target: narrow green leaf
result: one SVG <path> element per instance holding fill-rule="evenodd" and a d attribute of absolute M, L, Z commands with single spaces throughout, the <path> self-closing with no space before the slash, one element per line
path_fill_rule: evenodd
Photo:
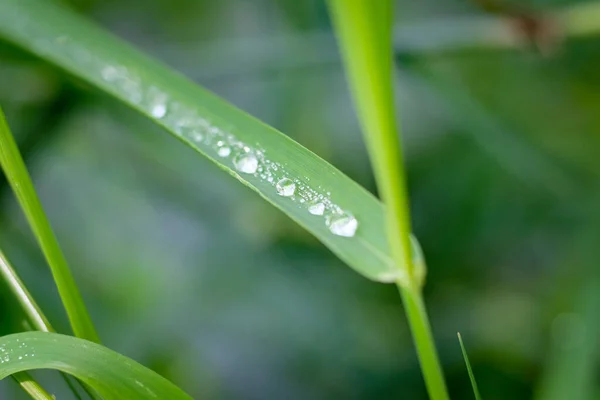
<path fill-rule="evenodd" d="M 72 329 L 76 336 L 99 342 L 98 337 L 68 265 L 47 219 L 17 146 L 11 133 L 2 110 L 0 107 L 0 164 L 22 208 L 51 269 L 60 296 L 69 318 Z"/>
<path fill-rule="evenodd" d="M 0 379 L 19 372 L 37 369 L 54 369 L 73 375 L 97 391 L 105 400 L 118 399 L 142 399 L 151 398 L 175 400 L 184 399 L 188 400 L 192 398 L 167 380 L 144 366 L 105 347 L 89 341 L 69 336 L 54 333 L 36 332 L 27 332 L 0 337 Z"/>
<path fill-rule="evenodd" d="M 255 191 L 313 234 L 349 265 L 367 277 L 379 281 L 391 282 L 395 280 L 393 267 L 384 233 L 383 210 L 376 198 L 322 159 L 284 135 L 197 86 L 184 77 L 146 56 L 63 7 L 44 0 L 3 0 L 0 4 L 0 36 L 33 53 L 125 103 L 162 126 L 170 133 L 210 159 L 241 182 Z"/>
<path fill-rule="evenodd" d="M 481 400 L 481 398 L 476 381 L 474 376 L 468 356 L 461 336 L 459 332 L 457 334 L 461 349 L 465 362 L 468 372 L 474 394 L 476 400 Z"/>

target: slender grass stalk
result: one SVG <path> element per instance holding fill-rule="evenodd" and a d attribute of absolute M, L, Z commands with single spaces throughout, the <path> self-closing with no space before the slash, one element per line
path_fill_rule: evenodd
<path fill-rule="evenodd" d="M 77 286 L 64 256 L 44 212 L 17 146 L 6 121 L 4 114 L 0 107 L 0 163 L 13 190 L 25 214 L 49 265 L 58 289 L 59 294 L 67 313 L 73 331 L 75 336 L 99 343 L 99 338 L 94 327 Z"/>
<path fill-rule="evenodd" d="M 30 397 L 36 400 L 55 400 L 55 398 L 53 397 L 36 382 L 29 373 L 25 372 L 21 372 L 11 375 L 14 379 L 21 387 L 25 391 L 30 395 Z"/>
<path fill-rule="evenodd" d="M 482 399 L 480 394 L 470 362 L 460 333 L 458 332 L 457 334 L 462 353 L 464 358 L 468 373 L 471 383 L 474 394 L 476 400 L 480 400 Z"/>
<path fill-rule="evenodd" d="M 0 249 L 0 273 L 15 296 L 17 300 L 22 307 L 33 329 L 48 332 L 54 331 L 53 330 L 49 322 L 29 292 L 26 287 L 8 261 L 4 254 Z"/>
<path fill-rule="evenodd" d="M 405 274 L 407 283 L 412 276 L 412 268 L 410 244 L 410 225 L 405 178 L 403 172 L 403 158 L 396 129 L 396 124 L 393 106 L 393 97 L 391 77 L 392 73 L 391 21 L 391 1 L 386 0 L 374 2 L 363 0 L 329 0 L 332 12 L 350 82 L 378 185 L 387 215 L 387 235 L 391 245 L 392 256 L 398 269 Z"/>
<path fill-rule="evenodd" d="M 443 374 L 438 357 L 426 310 L 420 289 L 408 287 L 403 287 L 399 285 L 400 292 L 407 317 L 418 356 L 428 393 L 431 399 L 438 400 L 445 400 L 449 399 Z"/>
<path fill-rule="evenodd" d="M 398 284 L 419 358 L 429 396 L 436 400 L 448 399 L 447 390 L 438 358 L 421 292 L 425 276 L 424 262 L 413 262 L 413 255 L 411 250 L 410 219 L 401 145 L 396 128 L 392 79 L 392 3 L 388 0 L 371 1 L 367 0 L 329 0 L 334 22 L 356 107 L 359 115 L 378 186 L 386 211 L 387 236 L 396 268 Z"/>

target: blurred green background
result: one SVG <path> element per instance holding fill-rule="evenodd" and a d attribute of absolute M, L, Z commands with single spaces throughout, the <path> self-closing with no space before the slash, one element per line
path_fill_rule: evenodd
<path fill-rule="evenodd" d="M 0 99 L 50 219 L 105 344 L 161 373 L 196 398 L 243 399 L 425 399 L 425 390 L 396 287 L 369 282 L 346 267 L 308 233 L 208 161 L 137 114 L 48 65 L 0 41 Z M 399 1 L 395 6 L 398 110 L 404 136 L 414 229 L 421 242 L 429 267 L 425 297 L 452 398 L 467 399 L 473 396 L 455 332 L 462 332 L 484 399 L 524 399 L 551 392 L 553 398 L 600 398 L 598 342 L 600 335 L 600 290 L 597 261 L 600 257 L 600 35 L 560 39 L 549 52 L 540 52 L 523 36 L 522 46 L 500 47 L 476 32 L 496 32 L 497 20 L 472 0 Z M 68 3 L 94 21 L 303 144 L 376 194 L 376 189 L 340 63 L 325 3 L 320 0 L 119 0 L 73 0 Z M 0 245 L 55 326 L 68 333 L 68 325 L 48 269 L 6 181 L 0 181 Z M 20 309 L 3 284 L 0 291 L 0 334 L 24 330 Z M 61 398 L 68 394 L 55 373 L 42 372 L 35 375 Z M 578 1 L 529 1 L 533 10 L 564 10 Z M 26 399 L 13 381 L 0 382 L 1 399 Z M 515 21 L 505 20 L 501 26 L 518 37 Z"/>

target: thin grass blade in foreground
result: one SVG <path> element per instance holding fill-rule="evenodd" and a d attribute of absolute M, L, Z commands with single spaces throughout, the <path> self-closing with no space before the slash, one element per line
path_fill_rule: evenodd
<path fill-rule="evenodd" d="M 482 400 L 478 388 L 472 369 L 466 350 L 461 336 L 459 332 L 457 334 L 459 342 L 463 356 L 468 372 L 474 394 L 476 400 Z"/>
<path fill-rule="evenodd" d="M 72 328 L 75 335 L 99 343 L 99 339 L 68 265 L 44 212 L 24 163 L 1 108 L 0 109 L 0 164 L 19 202 L 49 265 Z"/>
<path fill-rule="evenodd" d="M 12 375 L 15 380 L 22 388 L 25 391 L 30 395 L 30 397 L 36 400 L 56 400 L 31 377 L 31 375 L 26 372 L 19 372 Z M 3 360 L 3 356 L 0 354 L 0 361 Z"/>
<path fill-rule="evenodd" d="M 251 188 L 310 232 L 355 270 L 374 281 L 395 282 L 395 271 L 386 240 L 382 207 L 375 197 L 322 159 L 284 135 L 194 84 L 179 74 L 146 56 L 62 6 L 45 0 L 2 0 L 0 4 L 0 36 L 57 66 L 125 103 L 166 129 L 171 134 L 211 160 L 242 183 Z"/>
<path fill-rule="evenodd" d="M 0 379 L 19 372 L 37 369 L 54 369 L 73 375 L 97 391 L 105 400 L 118 399 L 140 399 L 151 398 L 175 400 L 190 400 L 190 396 L 164 378 L 134 361 L 107 348 L 92 342 L 70 336 L 43 332 L 27 332 L 0 337 L 0 351 L 2 355 L 0 366 Z"/>
<path fill-rule="evenodd" d="M 385 205 L 387 238 L 394 262 L 396 282 L 399 288 L 429 395 L 434 400 L 449 399 L 422 296 L 422 289 L 425 280 L 426 268 L 421 252 L 411 248 L 410 219 L 402 150 L 396 127 L 392 78 L 392 2 L 388 0 L 330 0 L 329 4 L 355 104 L 359 115 L 378 187 Z"/>

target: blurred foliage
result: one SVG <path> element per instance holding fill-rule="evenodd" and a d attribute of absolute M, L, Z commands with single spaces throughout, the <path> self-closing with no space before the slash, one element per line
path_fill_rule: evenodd
<path fill-rule="evenodd" d="M 244 399 L 425 398 L 424 386 L 395 287 L 368 282 L 345 267 L 318 242 L 247 189 L 141 117 L 60 72 L 6 44 L 0 44 L 0 98 L 51 221 L 105 344 L 166 376 L 194 397 Z M 597 289 L 600 227 L 600 113 L 599 36 L 567 40 L 548 56 L 529 48 L 507 50 L 478 48 L 440 55 L 397 49 L 398 110 L 405 137 L 414 229 L 421 242 L 429 268 L 426 299 L 452 398 L 468 398 L 473 395 L 455 335 L 460 330 L 468 343 L 470 360 L 484 399 L 529 398 L 544 391 L 545 373 L 561 367 L 573 370 L 589 391 L 569 394 L 597 399 L 599 321 Z M 71 0 L 73 6 L 93 20 L 302 143 L 374 192 L 374 183 L 331 33 L 325 6 L 321 1 L 243 1 L 147 0 L 141 8 L 138 1 Z M 9 258 L 59 332 L 69 330 L 46 264 L 4 179 L 0 186 L 0 243 Z M 430 0 L 422 2 L 397 1 L 397 26 L 433 19 L 479 18 L 483 12 L 475 2 Z M 0 290 L 0 333 L 22 331 L 22 315 L 7 290 Z M 40 381 L 60 395 L 66 391 L 53 373 L 40 372 Z M 0 398 L 24 399 L 17 386 L 7 380 L 0 385 Z M 572 4 L 566 0 L 529 3 L 544 10 Z"/>

